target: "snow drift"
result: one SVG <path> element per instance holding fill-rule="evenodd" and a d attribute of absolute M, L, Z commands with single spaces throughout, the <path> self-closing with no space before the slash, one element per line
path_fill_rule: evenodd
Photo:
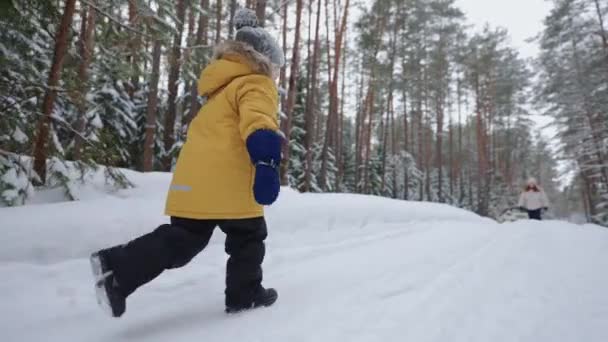
<path fill-rule="evenodd" d="M 106 194 L 102 183 L 93 183 L 79 190 L 82 201 L 32 205 L 14 208 L 0 208 L 0 270 L 4 278 L 0 285 L 0 328 L 6 341 L 280 341 L 543 341 L 608 341 L 608 272 L 608 230 L 592 225 L 580 226 L 554 221 L 499 224 L 453 207 L 429 203 L 414 203 L 357 195 L 300 194 L 284 188 L 279 203 L 266 211 L 269 223 L 268 253 L 265 263 L 265 284 L 279 289 L 280 299 L 273 307 L 228 317 L 223 312 L 224 251 L 222 233 L 216 232 L 209 247 L 183 269 L 165 273 L 129 298 L 126 316 L 118 320 L 107 318 L 96 305 L 87 256 L 91 251 L 144 234 L 168 219 L 162 215 L 169 174 L 128 174 L 138 187 Z M 46 199 L 38 198 L 38 203 L 52 201 L 50 194 Z"/>

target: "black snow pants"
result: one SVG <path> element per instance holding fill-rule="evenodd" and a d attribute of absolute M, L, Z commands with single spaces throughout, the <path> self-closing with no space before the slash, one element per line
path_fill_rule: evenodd
<path fill-rule="evenodd" d="M 229 256 L 226 273 L 226 306 L 232 306 L 251 302 L 257 292 L 261 290 L 262 274 L 262 264 L 265 253 L 265 246 L 264 241 L 268 235 L 265 221 L 263 217 L 250 219 L 228 220 L 197 220 L 173 217 L 170 224 L 162 225 L 152 232 L 137 238 L 124 245 L 116 246 L 103 251 L 121 291 L 125 297 L 131 294 L 139 287 L 151 281 L 167 269 L 179 268 L 185 265 L 206 247 L 217 225 L 226 234 L 225 251 Z"/>
<path fill-rule="evenodd" d="M 529 219 L 534 220 L 542 220 L 541 214 L 542 210 L 540 209 L 536 209 L 538 210 L 528 210 L 528 213 Z"/>

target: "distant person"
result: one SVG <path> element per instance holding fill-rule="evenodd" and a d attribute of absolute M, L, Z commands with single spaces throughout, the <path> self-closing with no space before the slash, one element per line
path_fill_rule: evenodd
<path fill-rule="evenodd" d="M 543 189 L 539 186 L 535 178 L 530 178 L 528 181 L 524 190 L 520 196 L 518 206 L 524 211 L 528 212 L 529 219 L 538 220 L 542 220 L 542 215 L 543 211 L 547 211 L 549 207 L 549 202 L 547 197 Z"/>
<path fill-rule="evenodd" d="M 282 49 L 267 31 L 257 26 L 255 12 L 240 9 L 235 20 L 237 30 L 235 39 L 216 45 L 214 59 L 203 71 L 198 84 L 199 95 L 207 97 L 207 101 L 190 125 L 185 143 L 180 153 L 169 190 L 166 205 L 166 214 L 171 217 L 170 224 L 163 224 L 153 231 L 124 244 L 101 250 L 91 255 L 91 263 L 96 279 L 98 302 L 115 317 L 119 317 L 126 311 L 126 298 L 143 285 L 153 280 L 165 270 L 183 267 L 205 248 L 218 225 L 226 235 L 225 250 L 229 256 L 226 273 L 225 312 L 230 313 L 273 304 L 279 298 L 276 290 L 262 287 L 262 264 L 265 254 L 265 240 L 268 234 L 262 205 L 270 205 L 277 199 L 280 188 L 278 169 L 281 157 L 282 137 L 279 133 L 278 118 L 278 92 L 276 80 L 284 60 Z"/>

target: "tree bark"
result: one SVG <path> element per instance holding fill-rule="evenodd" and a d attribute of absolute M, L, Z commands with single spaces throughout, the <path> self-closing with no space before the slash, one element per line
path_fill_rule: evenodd
<path fill-rule="evenodd" d="M 372 138 L 372 132 L 374 113 L 376 90 L 375 88 L 377 68 L 377 56 L 381 47 L 382 39 L 378 38 L 375 45 L 372 56 L 371 74 L 368 87 L 371 89 L 370 100 L 367 105 L 367 110 L 368 124 L 365 138 L 366 140 L 366 146 L 363 178 L 364 186 L 364 193 L 369 194 L 370 192 L 370 170 Z M 377 34 L 377 37 L 383 37 L 386 23 L 386 15 L 381 15 L 376 23 L 374 32 Z"/>
<path fill-rule="evenodd" d="M 135 94 L 139 87 L 139 60 L 138 55 L 141 44 L 140 35 L 138 34 L 134 34 L 129 37 L 130 58 L 131 70 L 131 79 L 128 91 L 130 98 L 133 99 Z M 131 26 L 135 30 L 138 22 L 137 1 L 135 0 L 129 0 L 128 6 L 129 22 L 130 28 Z"/>
<path fill-rule="evenodd" d="M 80 39 L 79 45 L 80 54 L 82 59 L 79 66 L 78 72 L 78 76 L 81 87 L 77 105 L 79 114 L 75 129 L 77 133 L 75 138 L 74 149 L 74 160 L 81 160 L 82 156 L 82 148 L 84 141 L 84 137 L 86 126 L 86 112 L 87 108 L 86 97 L 89 87 L 89 77 L 88 73 L 92 57 L 94 46 L 94 37 L 96 21 L 96 11 L 89 6 L 83 6 L 82 11 Z"/>
<path fill-rule="evenodd" d="M 43 101 L 42 110 L 42 115 L 38 121 L 36 141 L 34 147 L 34 170 L 40 178 L 39 186 L 45 184 L 46 180 L 46 162 L 49 151 L 48 141 L 50 132 L 51 118 L 53 111 L 54 104 L 57 94 L 57 89 L 61 76 L 64 61 L 68 46 L 69 33 L 75 10 L 75 0 L 66 0 L 63 13 L 60 24 L 55 35 L 55 45 L 53 59 L 47 83 L 48 87 Z"/>
<path fill-rule="evenodd" d="M 358 89 L 358 106 L 355 121 L 355 192 L 361 192 L 361 179 L 362 175 L 361 170 L 363 143 L 363 123 L 365 119 L 366 107 L 371 90 L 369 89 L 365 93 L 365 79 L 363 74 L 361 72 Z M 363 58 L 361 58 L 359 69 L 363 71 Z"/>
<path fill-rule="evenodd" d="M 321 0 L 317 0 L 318 4 L 316 17 L 314 45 L 312 59 L 312 67 L 310 81 L 310 86 L 306 100 L 306 110 L 305 119 L 306 133 L 305 138 L 306 160 L 305 182 L 304 191 L 308 192 L 311 188 L 312 173 L 313 169 L 312 153 L 314 142 L 314 134 L 316 111 L 315 113 L 316 101 L 315 97 L 318 84 L 318 73 L 319 63 L 320 43 L 319 30 L 320 32 L 321 9 Z"/>
<path fill-rule="evenodd" d="M 488 206 L 487 199 L 485 195 L 488 168 L 487 151 L 487 137 L 483 109 L 483 100 L 479 82 L 479 75 L 476 75 L 475 82 L 476 114 L 476 129 L 478 160 L 478 182 L 477 180 L 478 188 L 478 204 L 477 211 L 480 216 L 488 216 Z"/>
<path fill-rule="evenodd" d="M 266 15 L 266 8 L 267 0 L 257 0 L 256 5 L 256 15 L 258 19 L 258 23 L 261 27 L 265 27 Z M 299 23 L 300 22 L 296 23 L 299 24 Z"/>
<path fill-rule="evenodd" d="M 221 38 L 222 20 L 222 0 L 217 0 L 216 5 L 216 33 L 215 42 L 216 44 L 220 42 Z"/>
<path fill-rule="evenodd" d="M 408 133 L 409 127 L 407 105 L 408 100 L 407 91 L 407 84 L 404 84 L 402 92 L 403 112 L 403 119 L 404 123 L 403 134 L 403 139 L 404 143 L 403 148 L 405 153 L 410 153 L 409 135 Z M 405 165 L 404 174 L 404 200 L 409 200 L 409 165 Z M 405 70 L 405 68 L 402 69 Z"/>
<path fill-rule="evenodd" d="M 283 9 L 282 39 L 282 47 L 284 56 L 287 56 L 287 38 L 289 9 L 289 3 L 285 3 Z M 287 89 L 287 63 L 281 67 L 280 72 L 279 82 L 280 86 L 283 90 Z M 287 103 L 285 96 L 281 96 L 281 108 L 284 113 L 286 111 Z"/>
<path fill-rule="evenodd" d="M 229 10 L 230 8 L 229 28 L 229 39 L 233 39 L 234 35 L 235 26 L 234 23 L 234 17 L 236 12 L 237 6 L 237 0 L 231 0 Z"/>
<path fill-rule="evenodd" d="M 344 39 L 345 43 L 344 46 L 344 50 L 342 54 L 342 79 L 340 101 L 341 101 L 340 106 L 339 123 L 338 134 L 337 149 L 336 153 L 338 173 L 335 186 L 336 191 L 341 191 L 340 186 L 342 182 L 344 175 L 344 153 L 343 149 L 344 127 L 344 111 L 345 101 L 346 71 L 347 39 L 347 30 L 344 33 Z"/>
<path fill-rule="evenodd" d="M 394 127 L 392 112 L 394 97 L 394 70 L 397 51 L 397 34 L 399 26 L 394 24 L 389 43 L 390 48 L 389 57 L 390 62 L 389 65 L 389 79 L 388 98 L 386 110 L 386 117 L 384 125 L 383 140 L 382 163 L 382 174 L 381 183 L 382 195 L 385 195 L 386 179 L 386 173 L 388 142 L 389 136 L 394 140 L 394 131 L 390 135 L 389 133 Z M 391 144 L 391 156 L 395 153 L 394 141 Z"/>
<path fill-rule="evenodd" d="M 321 167 L 320 178 L 323 190 L 327 190 L 327 167 L 329 150 L 336 152 L 338 113 L 339 107 L 338 89 L 340 64 L 342 49 L 344 42 L 344 34 L 348 20 L 348 12 L 350 0 L 346 0 L 344 8 L 344 12 L 341 17 L 341 23 L 339 29 L 335 30 L 334 49 L 334 55 L 333 66 L 329 63 L 329 69 L 333 67 L 333 71 L 330 74 L 330 91 L 329 98 L 330 100 L 326 131 L 322 154 L 322 163 Z M 328 57 L 330 56 L 328 47 Z"/>
<path fill-rule="evenodd" d="M 600 5 L 599 0 L 594 0 L 598 21 L 600 28 L 600 33 L 602 41 L 602 44 L 605 55 L 606 62 L 608 67 L 608 35 L 604 26 L 604 20 L 601 9 Z"/>
<path fill-rule="evenodd" d="M 208 13 L 209 9 L 209 0 L 201 0 L 200 5 L 202 11 L 199 16 L 198 25 L 195 44 L 198 46 L 203 45 L 208 45 L 209 17 Z M 200 104 L 198 98 L 197 81 L 193 81 L 190 87 L 190 110 L 185 123 L 187 125 L 192 121 L 200 109 Z"/>
<path fill-rule="evenodd" d="M 165 154 L 163 160 L 163 169 L 170 172 L 173 159 L 172 152 L 175 142 L 175 129 L 177 109 L 177 100 L 181 62 L 181 45 L 184 27 L 185 13 L 185 4 L 184 0 L 176 0 L 176 10 L 177 22 L 176 33 L 174 36 L 172 51 L 170 55 L 169 62 L 168 91 L 168 109 L 165 117 L 164 134 L 164 140 Z"/>
<path fill-rule="evenodd" d="M 288 174 L 290 155 L 289 143 L 291 138 L 291 133 L 293 114 L 297 92 L 298 80 L 299 62 L 300 56 L 299 52 L 300 40 L 300 26 L 302 10 L 302 0 L 296 0 L 296 24 L 294 41 L 289 82 L 289 87 L 286 111 L 287 118 L 282 123 L 282 129 L 287 139 L 287 143 L 283 145 L 283 152 L 284 160 L 281 166 L 281 181 L 283 185 L 288 185 Z"/>
<path fill-rule="evenodd" d="M 150 86 L 147 103 L 146 122 L 144 149 L 143 166 L 142 168 L 144 172 L 149 172 L 153 170 L 154 156 L 154 143 L 156 131 L 156 121 L 158 97 L 158 87 L 160 75 L 161 45 L 161 40 L 156 40 L 153 46 L 152 59 L 152 71 L 150 75 Z"/>

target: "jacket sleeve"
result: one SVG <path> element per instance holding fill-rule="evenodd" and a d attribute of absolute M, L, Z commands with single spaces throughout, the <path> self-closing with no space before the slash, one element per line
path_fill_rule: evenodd
<path fill-rule="evenodd" d="M 526 207 L 526 193 L 524 192 L 522 192 L 519 198 L 518 205 L 518 207 Z"/>
<path fill-rule="evenodd" d="M 543 191 L 541 191 L 541 200 L 543 208 L 548 208 L 550 207 L 550 203 L 548 198 L 546 194 L 543 189 Z"/>
<path fill-rule="evenodd" d="M 273 81 L 268 77 L 261 75 L 253 75 L 245 78 L 240 86 L 236 90 L 236 103 L 239 116 L 239 129 L 241 136 L 244 141 L 254 132 L 258 130 L 268 130 L 279 131 L 277 115 L 278 111 L 278 91 Z"/>

